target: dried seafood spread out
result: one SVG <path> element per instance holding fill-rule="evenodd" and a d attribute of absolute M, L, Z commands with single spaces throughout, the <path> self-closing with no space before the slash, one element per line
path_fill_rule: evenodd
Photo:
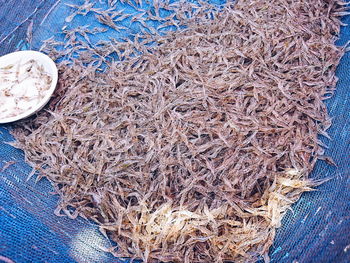
<path fill-rule="evenodd" d="M 13 117 L 23 113 L 37 106 L 45 96 L 50 87 L 52 79 L 50 75 L 44 71 L 43 67 L 34 60 L 30 60 L 28 61 L 19 61 L 0 68 L 0 119 L 3 119 Z"/>
<path fill-rule="evenodd" d="M 178 30 L 159 35 L 151 29 L 135 35 L 132 40 L 118 41 L 114 39 L 93 44 L 74 38 L 76 32 L 88 40 L 87 36 L 104 30 L 80 28 L 66 32 L 66 49 L 58 51 L 54 38 L 46 41 L 43 49 L 56 58 L 63 56 L 70 59 L 59 63 L 60 74 L 58 90 L 47 110 L 36 117 L 21 123 L 13 132 L 17 140 L 15 145 L 25 151 L 27 161 L 53 183 L 61 200 L 55 213 L 75 218 L 79 215 L 97 221 L 100 229 L 119 245 L 108 250 L 116 256 L 142 259 L 146 262 L 252 262 L 263 256 L 268 261 L 267 252 L 273 241 L 276 228 L 280 226 L 282 214 L 300 197 L 302 192 L 310 190 L 316 183 L 307 177 L 323 150 L 317 134 L 328 136 L 326 130 L 331 124 L 323 101 L 333 94 L 336 82 L 335 69 L 345 49 L 334 45 L 340 29 L 339 17 L 346 14 L 345 3 L 333 0 L 259 0 L 249 1 L 239 0 L 217 8 L 205 4 L 157 2 L 149 14 L 153 20 L 162 20 L 156 10 L 165 9 L 176 13 L 161 21 L 168 25 L 177 26 Z M 103 12 L 87 2 L 68 19 L 94 11 L 98 20 L 118 31 L 113 8 Z M 111 61 L 112 54 L 117 54 L 119 60 Z"/>

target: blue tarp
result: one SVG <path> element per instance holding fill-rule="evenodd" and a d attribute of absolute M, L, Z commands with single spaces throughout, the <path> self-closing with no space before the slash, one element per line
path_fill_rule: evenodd
<path fill-rule="evenodd" d="M 24 153 L 5 143 L 14 140 L 9 133 L 10 125 L 0 125 L 0 256 L 5 256 L 18 263 L 25 262 L 61 262 L 123 262 L 105 252 L 100 248 L 109 246 L 110 242 L 99 233 L 96 225 L 89 221 L 79 218 L 75 220 L 55 216 L 54 212 L 58 199 L 48 181 L 44 179 L 37 183 L 33 179 L 26 181 L 27 176 L 32 170 L 24 161 Z M 348 52 L 343 58 L 337 70 L 339 80 L 335 96 L 326 102 L 334 124 L 330 129 L 331 140 L 321 138 L 329 147 L 325 152 L 337 162 L 337 167 L 332 167 L 322 162 L 318 162 L 310 177 L 319 179 L 331 177 L 333 179 L 317 187 L 317 191 L 303 194 L 301 198 L 285 216 L 270 252 L 271 262 L 350 262 L 350 67 L 350 55 Z M 65 22 L 65 17 L 73 11 L 66 3 L 80 4 L 84 1 L 50 0 L 0 0 L 0 55 L 23 49 L 38 49 L 43 40 L 55 35 L 57 39 L 63 36 L 59 34 L 63 26 L 72 27 L 80 25 L 93 25 L 93 19 L 89 16 L 79 16 L 70 23 Z M 339 45 L 343 45 L 350 40 L 350 26 L 341 28 Z M 33 42 L 27 43 L 26 31 L 33 20 Z M 2 168 L 10 161 L 16 162 L 4 170 Z M 344 23 L 350 23 L 350 16 L 343 18 Z M 106 1 L 96 1 L 102 7 Z M 130 32 L 139 30 L 135 26 Z M 135 11 L 130 9 L 125 12 Z"/>

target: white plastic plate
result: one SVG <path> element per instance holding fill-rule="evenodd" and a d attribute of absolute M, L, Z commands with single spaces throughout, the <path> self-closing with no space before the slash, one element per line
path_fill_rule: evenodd
<path fill-rule="evenodd" d="M 4 56 L 0 57 L 0 68 L 8 65 L 12 63 L 15 63 L 20 60 L 22 64 L 32 59 L 38 62 L 38 64 L 42 65 L 46 73 L 50 75 L 52 79 L 51 86 L 47 92 L 44 98 L 34 107 L 24 112 L 13 117 L 6 118 L 0 119 L 0 123 L 8 123 L 16 121 L 30 116 L 35 113 L 39 111 L 46 105 L 53 93 L 56 87 L 58 78 L 58 71 L 56 66 L 52 59 L 46 55 L 40 52 L 34 51 L 19 51 L 4 55 Z M 0 105 L 2 107 L 7 105 Z"/>

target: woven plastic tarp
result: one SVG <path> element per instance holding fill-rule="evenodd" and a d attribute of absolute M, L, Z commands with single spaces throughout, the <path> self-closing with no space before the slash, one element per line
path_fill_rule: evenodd
<path fill-rule="evenodd" d="M 36 183 L 34 177 L 30 181 L 25 180 L 32 170 L 24 161 L 24 153 L 5 143 L 13 140 L 9 132 L 11 125 L 0 125 L 0 263 L 3 256 L 17 263 L 26 262 L 63 262 L 127 262 L 127 260 L 117 259 L 102 250 L 112 244 L 100 233 L 96 225 L 89 221 L 81 218 L 74 220 L 53 215 L 58 199 L 46 178 Z M 325 153 L 335 160 L 337 167 L 332 167 L 321 161 L 317 163 L 310 177 L 319 179 L 333 178 L 319 186 L 316 191 L 303 194 L 301 198 L 284 217 L 273 246 L 270 251 L 271 262 L 350 262 L 350 65 L 350 54 L 346 53 L 337 70 L 338 81 L 336 95 L 326 102 L 330 113 L 333 118 L 333 124 L 329 131 L 332 139 L 320 138 L 329 146 Z M 72 23 L 65 22 L 65 17 L 72 13 L 72 9 L 66 3 L 81 4 L 85 1 L 51 0 L 0 0 L 0 55 L 23 49 L 38 49 L 43 41 L 52 36 L 59 38 L 59 33 L 63 26 L 71 27 L 89 25 L 93 26 L 94 20 L 89 16 L 77 16 Z M 343 45 L 350 40 L 350 26 L 342 28 L 338 44 Z M 107 7 L 106 1 L 95 1 L 98 7 Z M 32 23 L 33 35 L 27 33 L 27 29 Z M 350 17 L 343 17 L 343 22 L 350 23 Z M 130 32 L 138 31 L 138 27 L 130 27 Z M 224 1 L 210 1 L 220 5 Z M 32 37 L 32 43 L 28 42 Z"/>

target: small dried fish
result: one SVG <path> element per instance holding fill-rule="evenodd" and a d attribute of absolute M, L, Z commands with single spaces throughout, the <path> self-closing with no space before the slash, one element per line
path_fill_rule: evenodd
<path fill-rule="evenodd" d="M 261 256 L 268 262 L 268 252 L 283 215 L 303 192 L 312 190 L 319 182 L 307 179 L 317 159 L 332 160 L 323 156 L 325 146 L 318 138 L 319 133 L 325 135 L 331 124 L 323 99 L 333 94 L 336 83 L 335 68 L 346 49 L 334 45 L 341 24 L 338 15 L 345 15 L 344 2 L 336 0 L 323 1 L 315 0 L 258 0 L 254 1 L 236 0 L 234 5 L 212 6 L 202 1 L 155 1 L 151 3 L 127 1 L 120 2 L 129 5 L 140 12 L 130 20 L 142 25 L 140 30 L 129 38 L 112 38 L 92 43 L 88 35 L 104 31 L 87 27 L 63 28 L 66 43 L 62 44 L 50 38 L 42 48 L 56 57 L 67 57 L 72 60 L 59 63 L 60 78 L 58 88 L 49 106 L 50 111 L 43 111 L 34 118 L 22 122 L 13 132 L 17 141 L 15 145 L 23 149 L 32 166 L 51 181 L 60 197 L 60 203 L 55 213 L 73 218 L 81 215 L 98 223 L 103 234 L 119 245 L 107 250 L 115 256 L 142 260 L 146 262 L 254 262 Z M 72 20 L 75 15 L 93 12 L 97 21 L 118 31 L 125 28 L 119 24 L 130 16 L 123 10 L 116 10 L 116 1 L 108 1 L 106 10 L 94 8 L 92 3 L 86 1 L 82 6 L 71 5 L 77 10 L 67 19 Z M 159 29 L 175 25 L 178 31 L 161 34 L 151 25 L 154 20 Z M 169 10 L 167 17 L 161 16 L 162 9 Z M 58 50 L 57 44 L 68 48 Z"/>
<path fill-rule="evenodd" d="M 75 9 L 78 9 L 75 11 L 69 16 L 64 20 L 69 23 L 70 22 L 73 20 L 76 15 L 81 15 L 85 16 L 86 15 L 90 12 L 95 11 L 95 12 L 99 10 L 92 7 L 96 4 L 95 3 L 91 3 L 89 0 L 85 0 L 85 1 L 83 5 L 79 5 L 67 4 L 66 5 Z"/>
<path fill-rule="evenodd" d="M 32 19 L 29 24 L 27 29 L 26 36 L 26 40 L 29 45 L 30 49 L 31 48 L 33 35 L 33 19 Z"/>
<path fill-rule="evenodd" d="M 100 15 L 95 15 L 98 21 L 102 24 L 106 25 L 115 30 L 119 32 L 119 31 L 123 29 L 127 29 L 127 28 L 123 26 L 117 25 L 111 16 L 105 13 L 104 13 Z"/>
<path fill-rule="evenodd" d="M 9 162 L 5 162 L 4 166 L 2 167 L 0 171 L 3 172 L 7 169 L 12 165 L 16 163 L 15 161 L 7 161 Z"/>
<path fill-rule="evenodd" d="M 337 166 L 337 165 L 333 159 L 329 156 L 320 155 L 316 157 L 318 158 L 317 159 L 323 160 L 328 164 L 334 166 L 338 167 Z"/>

